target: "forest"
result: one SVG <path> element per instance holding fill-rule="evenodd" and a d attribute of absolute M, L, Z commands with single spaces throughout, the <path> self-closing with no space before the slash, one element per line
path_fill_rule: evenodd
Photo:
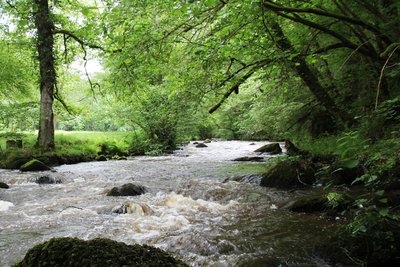
<path fill-rule="evenodd" d="M 37 159 L 50 166 L 73 163 L 141 156 L 162 156 L 172 152 L 187 142 L 198 140 L 227 140 L 286 142 L 286 154 L 267 161 L 266 175 L 278 170 L 274 178 L 284 180 L 293 165 L 295 180 L 306 181 L 312 175 L 308 187 L 320 186 L 322 200 L 306 204 L 302 212 L 317 211 L 329 218 L 343 218 L 321 254 L 334 266 L 396 266 L 400 260 L 400 1 L 391 0 L 174 0 L 0 0 L 0 169 L 18 169 L 30 160 Z M 265 187 L 287 188 L 263 178 L 261 185 Z M 270 266 L 246 262 L 239 266 Z"/>

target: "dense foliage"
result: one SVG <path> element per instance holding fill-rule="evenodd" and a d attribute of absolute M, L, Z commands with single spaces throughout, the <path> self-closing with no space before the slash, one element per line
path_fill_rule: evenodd
<path fill-rule="evenodd" d="M 311 1 L 227 0 L 162 0 L 135 1 L 125 0 L 83 1 L 5 0 L 0 3 L 0 127 L 7 131 L 43 130 L 37 121 L 49 120 L 39 108 L 43 103 L 43 77 L 41 51 L 43 43 L 37 14 L 41 4 L 48 4 L 49 19 L 48 38 L 55 38 L 50 58 L 55 60 L 51 98 L 59 101 L 53 105 L 55 128 L 63 130 L 118 131 L 132 131 L 131 152 L 137 154 L 158 154 L 175 148 L 176 144 L 185 140 L 216 137 L 231 139 L 291 139 L 316 155 L 334 154 L 340 163 L 319 172 L 332 174 L 344 168 L 362 168 L 364 173 L 352 178 L 349 186 L 360 186 L 376 195 L 372 197 L 360 196 L 346 214 L 353 219 L 343 231 L 343 235 L 353 238 L 358 245 L 353 250 L 343 245 L 362 262 L 380 258 L 375 254 L 395 255 L 397 251 L 399 216 L 397 202 L 387 196 L 388 192 L 399 189 L 399 142 L 400 104 L 399 95 L 400 63 L 400 6 L 398 1 L 390 0 L 365 1 L 359 0 Z M 91 58 L 103 65 L 100 73 L 92 74 L 86 67 Z M 333 182 L 326 186 L 327 193 L 337 185 Z M 55 147 L 52 139 L 43 149 Z M 365 245 L 370 249 L 362 254 L 359 248 Z M 73 68 L 83 58 L 80 71 Z"/>

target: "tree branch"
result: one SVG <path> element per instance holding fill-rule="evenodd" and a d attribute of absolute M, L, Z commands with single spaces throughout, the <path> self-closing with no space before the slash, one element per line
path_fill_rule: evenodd
<path fill-rule="evenodd" d="M 358 49 L 359 52 L 366 56 L 371 57 L 375 59 L 379 59 L 379 55 L 377 55 L 375 51 L 370 51 L 369 49 L 361 48 L 361 49 L 355 44 L 342 35 L 330 29 L 318 24 L 308 20 L 304 19 L 299 16 L 295 15 L 291 16 L 288 15 L 278 11 L 274 11 L 277 15 L 302 24 L 312 28 L 317 29 L 337 39 L 347 47 L 354 50 Z"/>
<path fill-rule="evenodd" d="M 264 62 L 254 67 L 250 70 L 242 77 L 224 94 L 222 99 L 214 106 L 209 110 L 210 115 L 211 114 L 215 112 L 225 101 L 233 92 L 238 93 L 239 87 L 242 84 L 249 78 L 259 69 L 264 66 L 268 64 L 270 61 L 265 60 Z"/>
<path fill-rule="evenodd" d="M 274 11 L 281 11 L 291 13 L 306 13 L 313 14 L 321 16 L 333 18 L 356 25 L 360 26 L 372 32 L 381 37 L 384 42 L 391 45 L 392 42 L 389 37 L 383 34 L 378 28 L 373 25 L 360 20 L 349 17 L 342 15 L 336 14 L 319 9 L 309 8 L 297 8 L 285 7 L 277 5 L 271 2 L 266 0 L 261 3 L 267 8 L 269 8 Z"/>

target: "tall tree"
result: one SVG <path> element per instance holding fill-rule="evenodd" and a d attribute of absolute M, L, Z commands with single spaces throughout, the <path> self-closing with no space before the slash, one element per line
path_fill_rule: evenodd
<path fill-rule="evenodd" d="M 40 113 L 39 132 L 37 142 L 37 146 L 45 150 L 49 150 L 54 149 L 55 145 L 54 140 L 54 117 L 53 110 L 54 94 L 56 86 L 56 75 L 54 53 L 54 39 L 53 35 L 54 25 L 53 19 L 50 12 L 48 0 L 34 0 L 35 8 L 34 14 L 37 31 L 37 47 L 39 59 L 40 77 Z"/>

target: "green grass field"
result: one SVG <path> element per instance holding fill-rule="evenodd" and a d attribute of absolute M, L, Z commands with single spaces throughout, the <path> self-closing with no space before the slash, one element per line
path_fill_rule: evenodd
<path fill-rule="evenodd" d="M 55 137 L 56 151 L 62 150 L 65 152 L 89 152 L 94 153 L 100 144 L 106 144 L 115 146 L 123 150 L 128 149 L 135 137 L 135 132 L 100 132 L 78 131 L 55 131 Z M 22 139 L 24 148 L 30 148 L 34 146 L 37 138 L 37 132 L 22 132 L 16 133 L 4 132 L 0 132 L 0 146 L 2 151 L 5 151 L 6 147 L 6 140 L 11 139 Z"/>

